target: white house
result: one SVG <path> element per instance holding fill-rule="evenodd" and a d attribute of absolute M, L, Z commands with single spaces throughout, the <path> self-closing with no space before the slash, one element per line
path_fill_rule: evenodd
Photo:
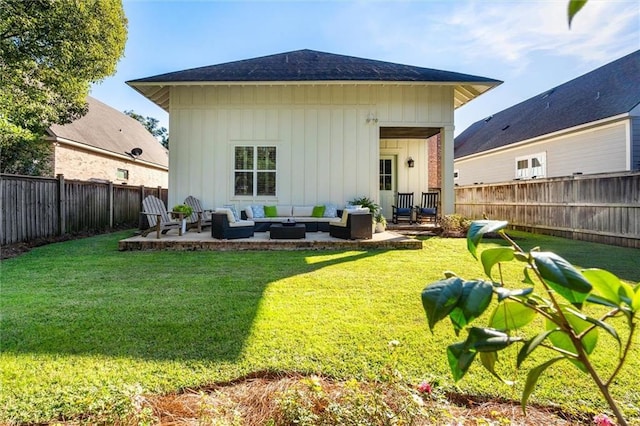
<path fill-rule="evenodd" d="M 626 56 L 579 77 L 475 123 L 455 138 L 455 183 L 459 185 L 503 182 L 512 180 L 640 170 L 640 50 Z"/>
<path fill-rule="evenodd" d="M 104 181 L 138 186 L 161 187 L 166 188 L 168 183 L 168 152 L 147 130 L 140 122 L 92 97 L 87 97 L 88 109 L 87 114 L 71 123 L 63 125 L 52 125 L 48 130 L 47 140 L 53 142 L 53 169 L 55 175 L 62 174 L 68 179 Z"/>
<path fill-rule="evenodd" d="M 393 195 L 397 192 L 415 192 L 417 202 L 421 192 L 428 190 L 428 137 L 441 133 L 443 213 L 453 212 L 453 146 L 454 110 L 502 82 L 488 78 L 307 50 L 295 51 L 165 74 L 131 81 L 127 83 L 168 112 L 171 135 L 169 182 L 169 204 L 180 202 L 189 194 L 201 198 L 207 208 L 232 203 L 241 208 L 256 203 L 311 205 L 330 202 L 342 206 L 355 196 L 368 196 L 382 204 L 386 215 L 390 217 Z M 408 167 L 409 158 L 414 160 L 415 167 Z"/>

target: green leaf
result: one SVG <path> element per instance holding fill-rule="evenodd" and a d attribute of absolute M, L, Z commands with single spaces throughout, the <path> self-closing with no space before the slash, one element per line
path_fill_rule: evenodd
<path fill-rule="evenodd" d="M 537 335 L 531 339 L 525 342 L 525 343 L 519 352 L 517 358 L 517 368 L 519 368 L 524 361 L 544 340 L 552 333 L 558 330 L 557 328 L 542 332 Z"/>
<path fill-rule="evenodd" d="M 498 247 L 494 248 L 489 248 L 484 250 L 481 254 L 481 262 L 483 265 L 485 274 L 489 277 L 493 279 L 491 272 L 492 269 L 497 263 L 510 261 L 514 259 L 514 249 L 511 247 Z"/>
<path fill-rule="evenodd" d="M 571 303 L 580 307 L 592 289 L 592 286 L 580 272 L 567 261 L 563 258 L 551 252 L 531 252 L 532 257 L 540 275 L 546 284 Z"/>
<path fill-rule="evenodd" d="M 611 335 L 617 341 L 619 346 L 621 345 L 621 341 L 619 336 L 616 330 L 610 325 L 605 322 L 595 318 L 590 317 L 578 311 L 571 309 L 566 310 L 570 312 L 575 316 L 587 322 L 597 326 L 603 329 Z M 593 344 L 597 343 L 597 335 L 596 338 L 596 342 Z"/>
<path fill-rule="evenodd" d="M 530 275 L 530 273 L 532 270 L 531 266 L 526 266 L 523 271 L 523 273 L 524 277 L 522 282 L 526 284 L 533 285 L 535 284 Z"/>
<path fill-rule="evenodd" d="M 640 311 L 640 287 L 639 285 L 636 289 L 634 296 L 632 300 L 631 307 L 632 311 L 635 313 Z"/>
<path fill-rule="evenodd" d="M 568 4 L 568 24 L 570 28 L 571 26 L 572 21 L 575 16 L 583 7 L 587 2 L 589 0 L 570 0 Z"/>
<path fill-rule="evenodd" d="M 479 221 L 473 221 L 470 226 L 467 235 L 467 247 L 473 257 L 477 259 L 477 247 L 484 234 L 497 231 L 506 227 L 509 222 L 506 221 L 477 220 Z"/>
<path fill-rule="evenodd" d="M 576 335 L 580 335 L 584 331 L 591 326 L 591 323 L 580 316 L 576 315 L 577 311 L 565 308 L 563 311 L 566 319 Z M 551 334 L 549 337 L 554 346 L 565 350 L 574 354 L 577 354 L 577 350 L 567 332 L 561 330 L 556 333 Z M 598 328 L 594 328 L 582 337 L 581 342 L 582 345 L 587 354 L 591 354 L 595 348 L 598 340 Z M 558 325 L 546 318 L 546 329 L 548 330 L 555 329 Z"/>
<path fill-rule="evenodd" d="M 622 281 L 620 283 L 619 293 L 621 300 L 625 303 L 630 306 L 632 305 L 632 301 L 635 295 L 635 292 L 632 286 Z"/>
<path fill-rule="evenodd" d="M 550 366 L 556 362 L 562 359 L 562 357 L 558 357 L 550 360 L 530 370 L 528 374 L 522 396 L 521 403 L 524 412 L 526 415 L 526 406 L 528 399 L 532 392 L 535 387 L 540 375 Z"/>
<path fill-rule="evenodd" d="M 496 307 L 489 321 L 489 326 L 498 330 L 508 331 L 518 329 L 531 322 L 536 317 L 536 311 L 521 303 L 511 300 L 506 300 L 497 306 Z"/>
<path fill-rule="evenodd" d="M 498 352 L 480 352 L 480 359 L 484 367 L 495 377 L 507 385 L 511 386 L 515 383 L 512 381 L 505 380 L 500 377 L 495 370 L 495 365 L 498 359 Z"/>
<path fill-rule="evenodd" d="M 479 316 L 486 310 L 490 303 L 493 293 L 493 288 L 492 284 L 481 280 L 476 281 L 464 281 L 463 284 L 462 294 L 453 310 L 450 312 L 449 316 L 453 324 L 457 336 L 460 330 Z"/>
<path fill-rule="evenodd" d="M 456 277 L 445 279 L 431 284 L 424 289 L 422 293 L 422 299 L 423 307 L 426 313 L 430 330 L 432 331 L 436 323 L 448 316 L 451 311 L 455 308 L 462 294 L 463 280 Z"/>
<path fill-rule="evenodd" d="M 527 296 L 533 292 L 533 288 L 519 289 L 513 290 L 502 287 L 494 288 L 494 292 L 498 295 L 498 300 L 500 302 L 509 297 L 517 297 L 519 298 Z"/>
<path fill-rule="evenodd" d="M 518 337 L 511 337 L 506 333 L 490 328 L 485 328 L 473 327 L 469 329 L 469 334 L 465 343 L 466 348 L 480 352 L 493 352 L 504 349 L 514 342 L 521 341 L 522 339 Z"/>
<path fill-rule="evenodd" d="M 459 381 L 467 372 L 477 352 L 466 350 L 464 341 L 447 346 L 447 356 L 451 372 L 455 382 Z"/>
<path fill-rule="evenodd" d="M 619 278 L 610 272 L 605 270 L 593 268 L 591 269 L 586 269 L 581 271 L 584 277 L 590 282 L 593 287 L 592 295 L 596 295 L 612 302 L 618 306 L 621 302 L 619 291 L 621 284 L 621 282 Z"/>

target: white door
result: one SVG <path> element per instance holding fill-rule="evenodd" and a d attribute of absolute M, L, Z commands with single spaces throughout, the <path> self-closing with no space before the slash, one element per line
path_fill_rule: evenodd
<path fill-rule="evenodd" d="M 379 189 L 379 197 L 383 215 L 387 218 L 388 222 L 391 222 L 392 210 L 392 205 L 395 199 L 396 181 L 396 156 L 380 156 Z"/>

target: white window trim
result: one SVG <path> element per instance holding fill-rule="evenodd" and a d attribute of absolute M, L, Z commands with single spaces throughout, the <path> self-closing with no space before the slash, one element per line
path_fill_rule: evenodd
<path fill-rule="evenodd" d="M 515 179 L 524 180 L 528 179 L 543 178 L 547 176 L 547 172 L 546 151 L 538 153 L 521 156 L 515 158 L 514 167 L 514 173 Z M 518 162 L 527 160 L 527 169 L 518 169 Z M 532 167 L 532 159 L 537 159 L 541 165 L 538 167 Z"/>
<path fill-rule="evenodd" d="M 232 146 L 232 160 L 233 164 L 232 169 L 233 177 L 231 181 L 232 183 L 232 189 L 233 199 L 254 199 L 258 198 L 263 199 L 277 199 L 277 180 L 278 172 L 277 168 L 279 163 L 278 158 L 278 147 L 276 144 L 268 143 L 262 143 L 238 142 Z M 271 195 L 257 195 L 258 185 L 258 172 L 271 172 L 275 173 L 275 179 L 276 185 L 275 190 L 275 194 Z M 258 148 L 274 148 L 276 151 L 276 168 L 267 170 L 258 170 L 257 165 L 258 159 L 257 152 Z M 254 152 L 253 158 L 254 162 L 252 169 L 235 169 L 235 150 L 239 147 L 248 147 L 253 148 Z M 253 174 L 253 194 L 236 194 L 235 189 L 235 176 L 236 172 L 249 172 Z"/>

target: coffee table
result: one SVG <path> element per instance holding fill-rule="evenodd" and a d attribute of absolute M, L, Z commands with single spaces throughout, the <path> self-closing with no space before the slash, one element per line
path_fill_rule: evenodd
<path fill-rule="evenodd" d="M 306 226 L 303 224 L 287 225 L 287 226 L 280 224 L 272 224 L 270 227 L 270 239 L 305 239 Z"/>

